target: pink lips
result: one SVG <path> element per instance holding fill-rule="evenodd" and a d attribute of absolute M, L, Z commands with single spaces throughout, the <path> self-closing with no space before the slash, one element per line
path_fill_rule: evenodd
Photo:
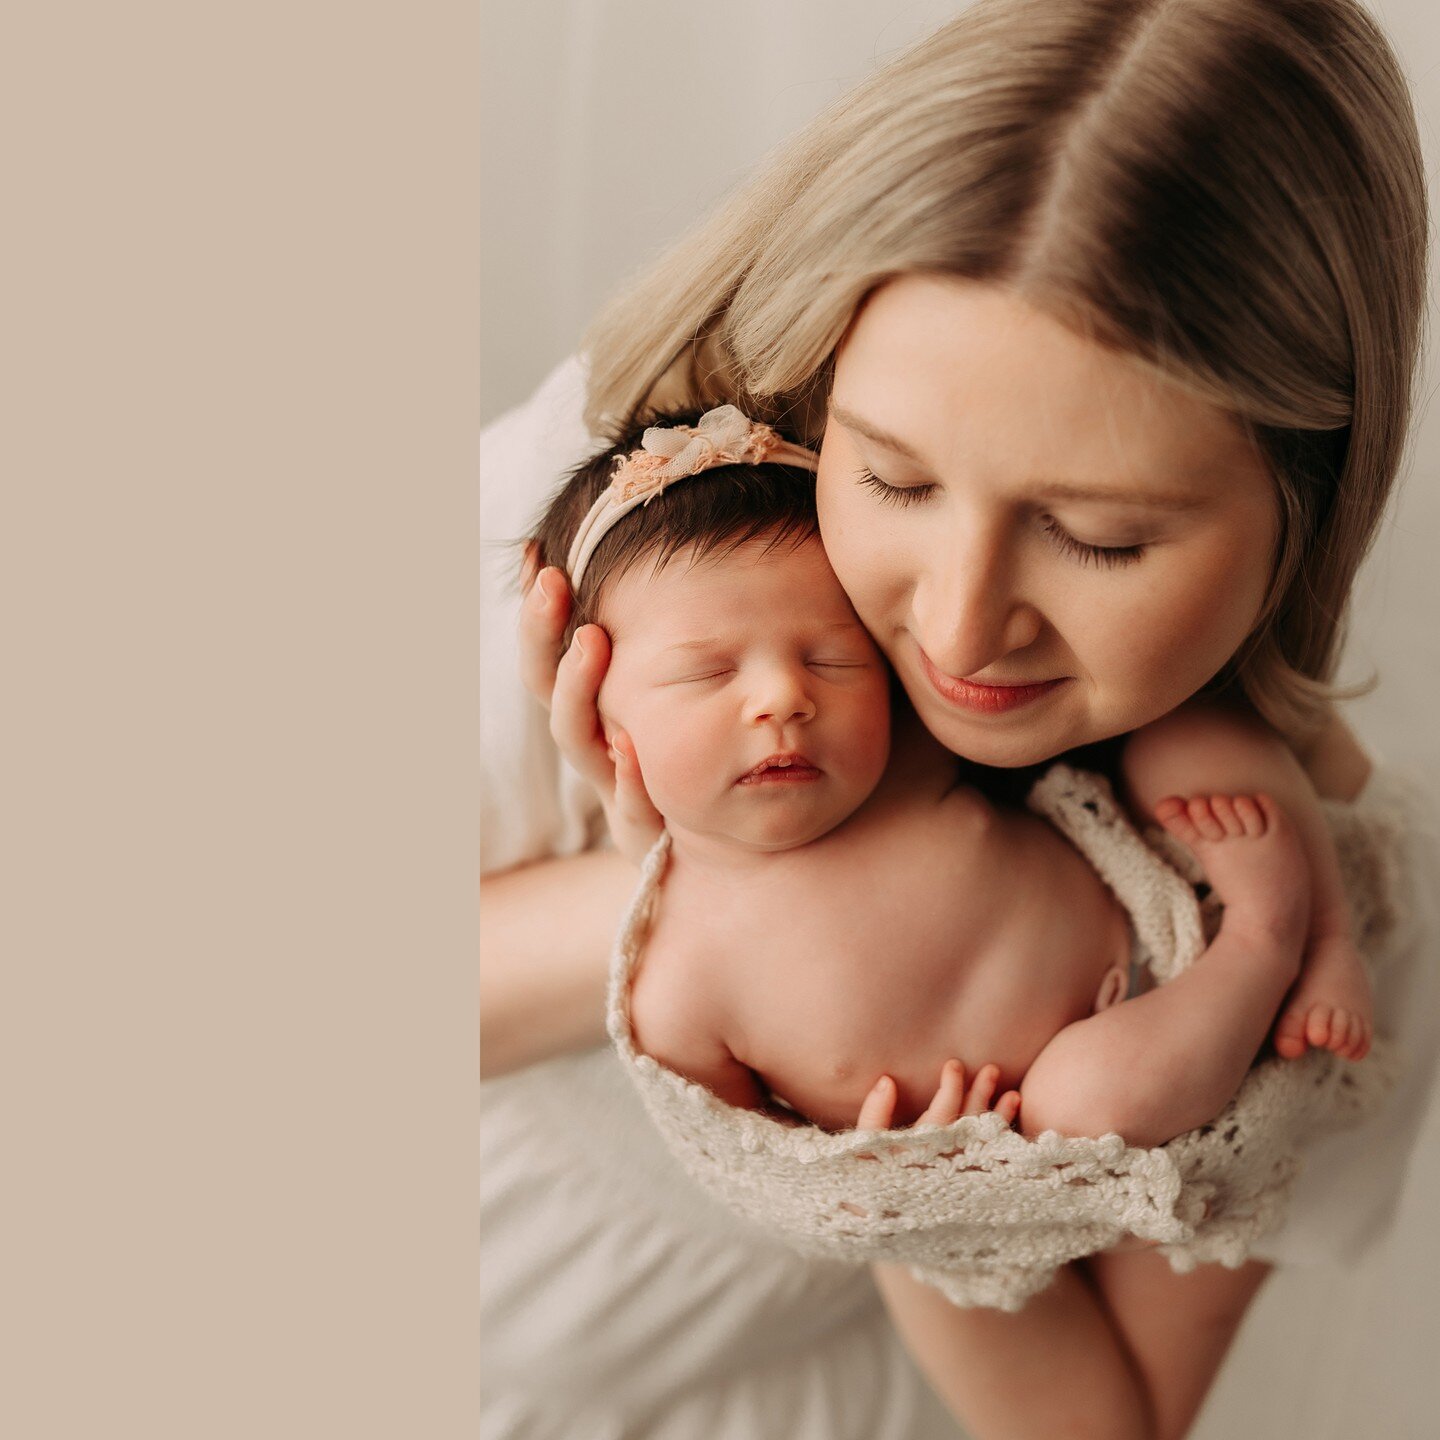
<path fill-rule="evenodd" d="M 779 752 L 769 757 L 740 777 L 736 783 L 741 785 L 792 784 L 802 783 L 818 779 L 822 772 L 803 755 L 796 752 Z"/>
<path fill-rule="evenodd" d="M 1026 705 L 1046 695 L 1064 683 L 1064 677 L 1037 683 L 999 686 L 981 684 L 947 675 L 937 669 L 921 648 L 919 652 L 926 676 L 937 693 L 951 704 L 979 713 L 1001 713 Z"/>

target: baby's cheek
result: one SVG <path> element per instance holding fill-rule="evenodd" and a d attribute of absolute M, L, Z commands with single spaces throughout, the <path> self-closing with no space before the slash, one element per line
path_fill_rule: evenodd
<path fill-rule="evenodd" d="M 648 793 L 662 815 L 679 817 L 694 807 L 715 775 L 717 761 L 713 745 L 708 747 L 682 715 L 651 711 L 635 715 L 636 728 L 632 734 Z"/>

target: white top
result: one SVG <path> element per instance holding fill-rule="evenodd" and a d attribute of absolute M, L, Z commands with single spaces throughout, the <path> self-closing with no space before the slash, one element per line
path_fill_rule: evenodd
<path fill-rule="evenodd" d="M 613 1051 L 605 1048 L 539 1065 L 481 1086 L 484 1440 L 925 1440 L 954 1439 L 954 1423 L 930 1394 L 894 1334 L 867 1272 L 795 1255 L 699 1191 L 658 1139 Z M 582 425 L 583 371 L 574 358 L 558 367 L 530 400 L 488 427 L 482 439 L 482 871 L 583 849 L 599 831 L 599 803 L 554 751 L 543 710 L 522 691 L 516 669 L 517 547 L 562 476 L 593 449 Z M 1377 1028 L 1396 1036 L 1414 1058 L 1405 1081 L 1380 1115 L 1357 1130 L 1318 1143 L 1296 1190 L 1289 1222 L 1256 1252 L 1284 1264 L 1353 1262 L 1389 1231 L 1440 1053 L 1439 913 L 1440 843 L 1418 833 L 1410 837 L 1405 862 L 1418 870 L 1414 939 L 1378 983 Z"/>

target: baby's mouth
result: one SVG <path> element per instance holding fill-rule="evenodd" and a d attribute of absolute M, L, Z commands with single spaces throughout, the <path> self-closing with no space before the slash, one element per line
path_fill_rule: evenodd
<path fill-rule="evenodd" d="M 741 785 L 802 783 L 818 779 L 822 772 L 805 756 L 797 752 L 781 752 L 771 756 L 741 776 L 736 783 Z"/>

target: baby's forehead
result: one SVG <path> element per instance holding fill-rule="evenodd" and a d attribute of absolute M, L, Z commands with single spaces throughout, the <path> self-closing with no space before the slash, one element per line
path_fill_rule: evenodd
<path fill-rule="evenodd" d="M 817 536 L 773 544 L 763 539 L 700 553 L 692 550 L 643 558 L 606 586 L 601 605 L 603 621 L 615 637 L 644 635 L 657 640 L 676 635 L 689 639 L 699 630 L 739 637 L 748 633 L 861 627 L 825 556 Z"/>

